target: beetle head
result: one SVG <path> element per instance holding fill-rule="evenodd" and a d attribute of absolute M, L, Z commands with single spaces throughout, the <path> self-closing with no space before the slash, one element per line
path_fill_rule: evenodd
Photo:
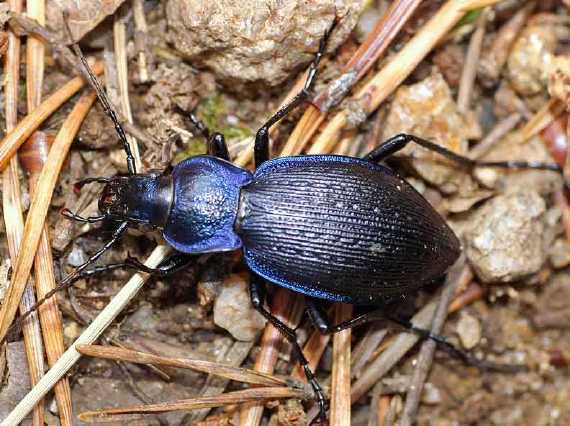
<path fill-rule="evenodd" d="M 128 203 L 129 185 L 130 176 L 117 176 L 110 178 L 104 187 L 98 202 L 98 207 L 101 213 L 110 219 L 114 219 L 123 220 L 128 219 L 129 213 Z"/>

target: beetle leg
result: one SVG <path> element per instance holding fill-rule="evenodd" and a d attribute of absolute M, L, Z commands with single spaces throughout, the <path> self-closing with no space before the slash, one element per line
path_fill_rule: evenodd
<path fill-rule="evenodd" d="M 210 131 L 203 121 L 198 118 L 193 112 L 187 111 L 175 104 L 174 108 L 177 112 L 187 118 L 206 140 L 208 144 L 208 154 L 222 159 L 228 161 L 230 161 L 229 151 L 223 134 L 216 132 L 211 134 Z"/>
<path fill-rule="evenodd" d="M 356 317 L 335 325 L 331 324 L 330 320 L 325 312 L 322 311 L 316 302 L 306 297 L 307 312 L 311 322 L 320 333 L 325 335 L 332 334 L 370 322 L 382 319 L 386 319 L 386 316 L 383 312 L 383 310 L 376 310 L 356 316 Z"/>
<path fill-rule="evenodd" d="M 165 277 L 178 271 L 186 267 L 191 259 L 191 255 L 181 254 L 175 254 L 167 258 L 156 268 L 150 268 L 145 265 L 135 258 L 130 256 L 123 262 L 109 264 L 96 266 L 90 269 L 82 271 L 68 282 L 69 285 L 81 279 L 90 277 L 119 269 L 131 268 L 139 272 L 144 272 L 156 276 Z"/>
<path fill-rule="evenodd" d="M 336 23 L 334 23 L 325 33 L 319 44 L 319 49 L 314 58 L 309 68 L 308 74 L 303 89 L 285 105 L 281 108 L 272 116 L 264 124 L 256 133 L 254 149 L 255 167 L 259 167 L 263 162 L 268 160 L 270 156 L 269 149 L 269 130 L 272 126 L 305 101 L 309 96 L 317 76 L 319 63 L 324 54 L 329 37 Z"/>
<path fill-rule="evenodd" d="M 478 359 L 469 353 L 462 350 L 456 347 L 452 344 L 443 336 L 434 334 L 429 330 L 417 327 L 409 321 L 392 314 L 384 308 L 365 313 L 351 319 L 335 325 L 331 324 L 327 316 L 313 300 L 306 299 L 307 310 L 310 320 L 318 331 L 323 334 L 332 334 L 370 322 L 384 319 L 392 322 L 408 330 L 417 334 L 424 339 L 429 339 L 433 341 L 442 349 L 454 357 L 459 359 L 466 364 L 477 368 L 484 371 L 495 371 L 511 373 L 521 371 L 521 366 L 517 365 L 504 364 L 500 364 Z"/>
<path fill-rule="evenodd" d="M 209 154 L 217 157 L 230 162 L 230 157 L 227 145 L 224 137 L 222 133 L 214 132 L 208 142 L 208 150 Z"/>
<path fill-rule="evenodd" d="M 164 277 L 174 273 L 184 268 L 189 264 L 193 257 L 189 255 L 181 253 L 177 253 L 162 261 L 157 268 L 149 268 L 134 257 L 129 256 L 123 264 L 127 267 L 129 267 L 141 272 L 150 273 L 148 274 Z"/>
<path fill-rule="evenodd" d="M 388 139 L 364 157 L 365 159 L 373 162 L 377 162 L 385 160 L 392 155 L 405 147 L 412 142 L 417 144 L 431 151 L 435 152 L 464 167 L 470 169 L 477 167 L 487 167 L 513 169 L 531 169 L 561 171 L 561 167 L 554 163 L 549 163 L 529 161 L 521 161 L 517 160 L 509 161 L 479 161 L 455 153 L 437 144 L 416 136 L 407 134 L 398 134 Z"/>
<path fill-rule="evenodd" d="M 76 281 L 76 277 L 85 271 L 87 267 L 95 262 L 99 258 L 117 242 L 128 228 L 129 227 L 129 223 L 125 221 L 120 223 L 116 229 L 113 232 L 111 239 L 106 242 L 102 247 L 90 256 L 87 260 L 77 267 L 73 272 L 68 275 L 55 287 L 48 292 L 25 312 L 21 314 L 19 318 L 15 320 L 9 328 L 4 338 L 0 341 L 0 345 L 4 344 L 9 333 L 21 327 L 25 320 L 43 304 L 58 292 L 63 290 L 71 286 Z"/>
<path fill-rule="evenodd" d="M 251 274 L 250 287 L 250 296 L 253 307 L 271 323 L 292 346 L 304 371 L 306 377 L 316 396 L 320 411 L 319 416 L 326 419 L 327 402 L 323 391 L 314 374 L 311 370 L 307 361 L 297 340 L 296 332 L 281 321 L 264 308 L 264 304 L 266 292 L 265 284 L 262 278 L 254 274 Z"/>
<path fill-rule="evenodd" d="M 389 314 L 387 314 L 386 318 L 402 327 L 419 335 L 423 338 L 433 340 L 438 346 L 440 348 L 462 361 L 466 364 L 477 368 L 484 371 L 496 371 L 506 373 L 514 373 L 526 370 L 524 366 L 513 364 L 501 364 L 479 359 L 469 353 L 458 348 L 449 342 L 447 340 L 444 336 L 434 334 L 429 330 L 417 327 L 409 321 Z"/>

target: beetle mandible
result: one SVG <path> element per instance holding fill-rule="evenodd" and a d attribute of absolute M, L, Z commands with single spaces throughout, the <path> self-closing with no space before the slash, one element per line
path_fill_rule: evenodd
<path fill-rule="evenodd" d="M 123 130 L 114 111 L 78 47 L 74 46 L 87 71 L 106 113 L 110 116 L 125 150 L 129 173 L 125 176 L 88 178 L 79 183 L 99 182 L 105 184 L 99 200 L 100 215 L 85 218 L 68 211 L 63 214 L 74 220 L 92 223 L 110 219 L 118 224 L 110 240 L 66 278 L 46 298 L 79 278 L 103 271 L 127 266 L 149 273 L 165 275 L 184 267 L 195 254 L 242 249 L 246 263 L 251 271 L 250 293 L 253 306 L 291 343 L 319 402 L 321 414 L 326 413 L 326 399 L 297 341 L 295 331 L 284 324 L 264 307 L 265 280 L 308 296 L 309 317 L 322 333 L 331 333 L 363 323 L 365 316 L 332 326 L 310 298 L 361 305 L 383 307 L 392 299 L 411 293 L 443 276 L 460 254 L 459 240 L 443 219 L 417 191 L 394 171 L 380 163 L 410 143 L 416 143 L 470 169 L 478 167 L 527 168 L 559 170 L 558 165 L 520 161 L 482 162 L 463 157 L 417 136 L 400 134 L 387 140 L 363 158 L 329 155 L 299 156 L 270 159 L 268 129 L 307 99 L 316 77 L 319 62 L 324 53 L 330 29 L 322 39 L 302 91 L 268 120 L 256 133 L 254 149 L 255 171 L 251 172 L 231 164 L 223 134 L 210 132 L 192 113 L 189 118 L 208 140 L 208 154 L 187 158 L 170 171 L 139 174 Z M 161 230 L 164 240 L 177 251 L 156 269 L 151 269 L 132 258 L 123 263 L 86 269 L 117 241 L 129 227 L 143 224 Z"/>

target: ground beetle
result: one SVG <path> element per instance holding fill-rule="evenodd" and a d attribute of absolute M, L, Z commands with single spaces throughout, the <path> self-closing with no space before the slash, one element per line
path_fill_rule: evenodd
<path fill-rule="evenodd" d="M 253 305 L 292 345 L 317 396 L 322 415 L 327 410 L 325 397 L 308 364 L 297 341 L 295 332 L 264 308 L 265 280 L 307 295 L 309 317 L 322 333 L 333 333 L 385 315 L 386 304 L 442 277 L 460 254 L 460 242 L 445 221 L 413 187 L 388 167 L 377 164 L 412 142 L 438 153 L 466 168 L 480 167 L 527 168 L 559 170 L 557 165 L 521 161 L 479 162 L 458 155 L 422 138 L 404 134 L 397 135 L 380 145 L 362 159 L 335 155 L 298 156 L 269 159 L 269 128 L 308 98 L 326 43 L 327 33 L 312 64 L 303 90 L 259 129 L 255 138 L 255 173 L 231 165 L 223 134 L 212 133 L 191 113 L 188 117 L 207 139 L 209 155 L 190 157 L 164 173 L 137 174 L 133 156 L 115 113 L 77 47 L 76 52 L 83 61 L 106 112 L 111 118 L 126 151 L 129 173 L 125 176 L 90 178 L 79 183 L 99 182 L 105 184 L 99 202 L 100 216 L 84 218 L 66 210 L 65 215 L 78 221 L 91 223 L 109 219 L 118 223 L 111 239 L 63 281 L 56 291 L 80 278 L 117 268 L 128 267 L 163 276 L 184 267 L 195 254 L 243 249 L 244 257 L 251 272 L 250 294 Z M 119 239 L 128 227 L 142 224 L 160 229 L 164 238 L 177 252 L 155 269 L 150 269 L 130 257 L 126 262 L 86 269 Z M 310 298 L 382 308 L 335 326 L 330 325 L 320 309 Z M 396 319 L 401 324 L 413 329 L 412 324 Z M 439 337 L 420 332 L 445 344 Z"/>

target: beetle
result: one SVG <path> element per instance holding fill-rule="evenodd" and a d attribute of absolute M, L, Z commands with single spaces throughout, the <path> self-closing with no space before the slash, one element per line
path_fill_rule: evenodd
<path fill-rule="evenodd" d="M 119 120 L 78 47 L 74 47 L 84 66 L 106 112 L 113 122 L 126 154 L 128 175 L 89 178 L 79 182 L 78 187 L 94 181 L 104 185 L 98 204 L 101 215 L 84 218 L 65 209 L 64 214 L 73 220 L 92 223 L 110 219 L 117 224 L 111 239 L 62 281 L 59 286 L 36 305 L 79 278 L 115 268 L 130 267 L 149 273 L 165 275 L 184 267 L 195 254 L 241 250 L 251 273 L 250 292 L 252 304 L 292 345 L 317 398 L 322 416 L 326 411 L 326 398 L 298 344 L 295 331 L 283 323 L 264 307 L 266 281 L 306 295 L 309 316 L 321 333 L 333 333 L 375 318 L 387 304 L 441 278 L 460 255 L 460 242 L 444 220 L 416 190 L 393 170 L 380 163 L 410 143 L 418 144 L 469 169 L 476 167 L 526 168 L 559 170 L 558 165 L 520 161 L 482 162 L 458 155 L 418 136 L 399 134 L 384 142 L 363 158 L 332 155 L 295 156 L 269 159 L 269 128 L 306 100 L 315 81 L 320 60 L 324 53 L 329 30 L 321 42 L 302 91 L 268 120 L 256 133 L 254 149 L 255 172 L 240 168 L 231 163 L 223 134 L 210 132 L 191 112 L 188 117 L 208 141 L 208 154 L 187 158 L 170 170 L 162 172 L 137 173 L 133 156 Z M 129 257 L 126 262 L 87 269 L 131 227 L 145 225 L 160 230 L 164 240 L 177 251 L 154 270 Z M 331 326 L 312 298 L 380 308 L 376 311 L 337 325 Z M 425 332 L 427 336 L 443 343 L 442 339 Z"/>

